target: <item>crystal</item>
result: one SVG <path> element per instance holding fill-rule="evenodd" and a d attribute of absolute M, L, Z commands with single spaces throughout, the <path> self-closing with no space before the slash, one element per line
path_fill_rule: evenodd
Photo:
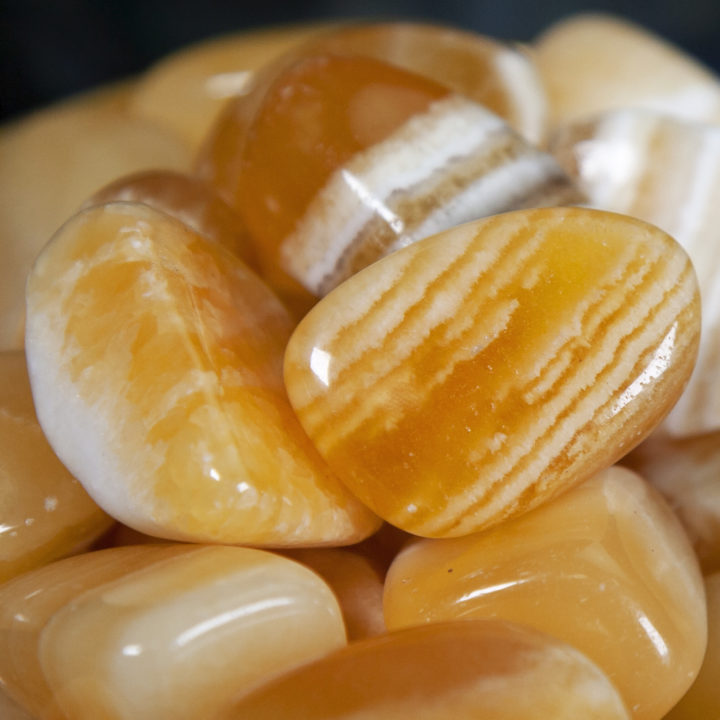
<path fill-rule="evenodd" d="M 411 533 L 436 537 L 464 535 L 529 510 L 622 457 L 651 431 L 675 402 L 692 369 L 698 341 L 699 301 L 693 267 L 680 247 L 660 230 L 632 218 L 584 209 L 549 208 L 510 213 L 458 227 L 404 248 L 354 276 L 318 303 L 296 328 L 285 353 L 285 379 L 290 399 L 304 427 L 327 462 L 352 492 L 387 521 Z"/>
<path fill-rule="evenodd" d="M 627 468 L 613 467 L 531 513 L 472 536 L 446 540 L 419 540 L 402 551 L 389 570 L 385 591 L 385 618 L 389 629 L 461 618 L 495 617 L 527 625 L 573 645 L 603 669 L 622 695 L 635 720 L 657 720 L 679 700 L 700 669 L 707 639 L 705 596 L 697 562 L 679 522 L 657 491 Z"/>
<path fill-rule="evenodd" d="M 303 545 L 346 544 L 360 540 L 376 529 L 379 521 L 346 491 L 319 456 L 291 410 L 282 381 L 282 355 L 294 323 L 274 295 L 237 257 L 170 217 L 141 204 L 118 203 L 87 209 L 66 224 L 38 258 L 28 282 L 28 362 L 40 423 L 58 455 L 98 503 L 115 518 L 139 531 L 172 539 L 260 545 Z"/>

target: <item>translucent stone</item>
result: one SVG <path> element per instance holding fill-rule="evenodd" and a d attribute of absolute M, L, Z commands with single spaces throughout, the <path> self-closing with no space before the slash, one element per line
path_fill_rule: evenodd
<path fill-rule="evenodd" d="M 34 716 L 29 715 L 23 708 L 16 703 L 0 688 L 0 717 L 4 720 L 37 720 Z"/>
<path fill-rule="evenodd" d="M 631 471 L 615 466 L 531 513 L 479 534 L 450 540 L 420 540 L 403 550 L 389 570 L 385 592 L 385 617 L 389 629 L 461 618 L 496 617 L 534 627 L 575 646 L 603 669 L 620 692 L 635 720 L 657 720 L 679 700 L 699 671 L 707 639 L 705 597 L 698 565 L 683 529 L 658 492 Z"/>
<path fill-rule="evenodd" d="M 285 309 L 262 282 L 235 256 L 167 215 L 140 204 L 119 203 L 88 209 L 64 225 L 36 262 L 28 284 L 27 359 L 40 422 L 56 452 L 93 497 L 112 516 L 142 532 L 180 540 L 269 545 L 346 544 L 362 539 L 378 527 L 378 520 L 344 489 L 317 453 L 292 412 L 282 381 L 282 355 L 293 324 Z"/>
<path fill-rule="evenodd" d="M 35 257 L 56 230 L 95 190 L 119 176 L 148 168 L 188 169 L 190 161 L 189 150 L 178 139 L 147 121 L 127 116 L 126 107 L 128 89 L 125 85 L 74 99 L 24 118 L 0 128 L 0 254 L 3 260 L 0 270 L 0 350 L 23 348 L 24 296 L 25 280 Z"/>
<path fill-rule="evenodd" d="M 675 120 L 659 113 L 626 110 L 609 113 L 587 122 L 567 127 L 555 137 L 552 149 L 559 161 L 578 182 L 593 206 L 634 216 L 656 225 L 672 235 L 685 249 L 693 262 L 698 277 L 702 301 L 702 326 L 700 350 L 696 369 L 684 394 L 664 424 L 669 433 L 684 436 L 720 430 L 720 381 L 717 370 L 720 348 L 720 238 L 717 229 L 720 218 L 720 127 Z"/>
<path fill-rule="evenodd" d="M 171 215 L 205 237 L 218 242 L 239 257 L 253 269 L 257 264 L 255 253 L 242 220 L 213 190 L 199 179 L 181 172 L 165 170 L 149 170 L 121 177 L 97 191 L 85 202 L 84 208 L 115 202 L 139 202 Z"/>
<path fill-rule="evenodd" d="M 696 437 L 672 438 L 655 433 L 620 462 L 633 469 L 656 486 L 665 497 L 678 515 L 692 543 L 704 573 L 720 571 L 720 431 Z"/>
<path fill-rule="evenodd" d="M 597 720 L 620 720 L 630 718 L 615 688 L 598 668 L 576 649 L 526 628 L 499 621 L 475 620 L 413 628 L 348 646 L 266 684 L 223 713 L 216 720 L 276 720 L 301 718 L 308 720 L 396 720 L 401 717 L 422 720 L 446 720 L 450 718 L 491 718 L 495 720 L 575 720 L 582 718 Z"/>
<path fill-rule="evenodd" d="M 531 147 L 500 118 L 476 102 L 457 95 L 435 81 L 371 58 L 324 55 L 307 57 L 285 68 L 264 88 L 249 119 L 245 113 L 223 115 L 226 126 L 217 128 L 199 172 L 241 213 L 256 244 L 263 272 L 275 289 L 295 306 L 306 306 L 351 275 L 385 254 L 435 232 L 472 219 L 516 208 L 573 203 L 583 199 L 550 156 Z"/>
<path fill-rule="evenodd" d="M 630 108 L 646 108 L 677 117 L 705 122 L 720 122 L 720 83 L 715 75 L 697 61 L 663 39 L 624 19 L 600 14 L 580 14 L 563 20 L 547 29 L 534 43 L 534 57 L 547 92 L 551 124 L 557 126 L 594 115 L 609 109 Z"/>
<path fill-rule="evenodd" d="M 48 719 L 91 720 L 114 718 L 121 720 L 187 720 L 213 716 L 234 697 L 270 677 L 346 644 L 340 609 L 331 591 L 318 576 L 297 563 L 265 551 L 221 546 L 166 545 L 112 549 L 70 558 L 29 573 L 0 587 L 0 628 L 5 642 L 0 658 L 0 680 L 9 693 L 31 712 Z"/>
<path fill-rule="evenodd" d="M 191 45 L 163 58 L 137 80 L 135 90 L 129 101 L 129 112 L 167 128 L 180 137 L 192 148 L 199 148 L 203 140 L 225 104 L 229 99 L 246 94 L 253 85 L 256 72 L 265 65 L 284 53 L 333 27 L 328 23 L 317 23 L 312 25 L 297 25 L 230 34 Z"/>
<path fill-rule="evenodd" d="M 705 582 L 708 610 L 708 647 L 702 667 L 698 676 L 691 688 L 667 716 L 665 720 L 709 720 L 720 717 L 720 685 L 717 680 L 720 676 L 720 572 L 706 577 Z"/>
<path fill-rule="evenodd" d="M 383 578 L 367 558 L 359 553 L 340 549 L 321 548 L 288 550 L 282 554 L 305 565 L 315 572 L 326 581 L 338 600 L 342 612 L 349 642 L 355 641 L 382 634 L 386 630 L 383 615 Z"/>
<path fill-rule="evenodd" d="M 23 351 L 0 352 L 0 583 L 24 571 L 86 548 L 112 525 L 112 520 L 92 501 L 78 481 L 69 473 L 52 451 L 36 418 Z"/>
<path fill-rule="evenodd" d="M 464 535 L 529 510 L 619 459 L 644 438 L 674 404 L 691 371 L 698 342 L 699 302 L 693 269 L 685 253 L 669 236 L 639 220 L 590 210 L 551 208 L 511 213 L 465 225 L 404 248 L 354 276 L 321 301 L 295 329 L 285 354 L 285 379 L 291 403 L 320 452 L 349 488 L 384 519 L 408 532 L 435 537 Z"/>

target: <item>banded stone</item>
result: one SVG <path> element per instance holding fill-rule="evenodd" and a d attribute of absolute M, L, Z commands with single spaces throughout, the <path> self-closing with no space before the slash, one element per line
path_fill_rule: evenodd
<path fill-rule="evenodd" d="M 142 532 L 171 539 L 275 546 L 342 544 L 361 540 L 378 527 L 378 520 L 341 485 L 306 436 L 289 406 L 282 378 L 282 354 L 294 324 L 287 312 L 271 292 L 235 255 L 172 218 L 141 204 L 117 203 L 88 209 L 67 222 L 40 255 L 28 281 L 27 355 L 39 420 L 53 448 L 94 499 L 114 517 Z"/>
<path fill-rule="evenodd" d="M 574 720 L 581 717 L 596 720 L 627 720 L 629 716 L 617 692 L 604 674 L 580 652 L 561 642 L 519 626 L 497 620 L 471 620 L 408 629 L 348 646 L 275 679 L 242 699 L 220 715 L 217 720 L 289 720 L 301 717 L 305 720 L 391 720 L 411 717 L 426 720 L 445 720 L 449 718 L 491 718 L 495 720 Z"/>
<path fill-rule="evenodd" d="M 264 275 L 282 296 L 306 305 L 379 257 L 427 235 L 468 220 L 515 208 L 578 202 L 582 198 L 552 158 L 528 145 L 497 116 L 475 102 L 455 94 L 431 80 L 371 58 L 328 56 L 306 57 L 282 71 L 268 86 L 248 126 L 245 140 L 235 152 L 226 152 L 221 138 L 230 135 L 235 143 L 240 132 L 218 131 L 219 143 L 208 151 L 219 160 L 206 166 L 203 174 L 241 213 L 257 246 Z"/>
<path fill-rule="evenodd" d="M 389 570 L 385 588 L 385 615 L 389 630 L 420 624 L 492 617 L 527 625 L 571 644 L 603 669 L 620 693 L 635 720 L 657 720 L 680 699 L 700 670 L 707 640 L 705 596 L 698 565 L 681 525 L 656 490 L 628 469 L 613 467 L 531 513 L 478 534 L 447 540 L 420 540 L 402 550 Z"/>
<path fill-rule="evenodd" d="M 238 547 L 180 545 L 153 545 L 106 550 L 74 557 L 28 573 L 0 587 L 0 624 L 5 638 L 0 656 L 0 678 L 6 691 L 33 714 L 49 720 L 115 718 L 139 720 L 187 720 L 214 716 L 238 694 L 290 668 L 345 645 L 345 631 L 337 601 L 323 580 L 304 566 L 268 552 Z"/>
<path fill-rule="evenodd" d="M 683 250 L 667 234 L 634 218 L 577 208 L 548 208 L 510 213 L 464 225 L 409 246 L 350 278 L 313 308 L 294 331 L 285 354 L 285 380 L 291 402 L 304 427 L 325 459 L 349 488 L 383 518 L 409 532 L 436 537 L 464 535 L 529 510 L 615 461 L 641 441 L 672 407 L 689 376 L 696 355 L 699 329 L 699 299 L 693 267 Z"/>
<path fill-rule="evenodd" d="M 645 108 L 681 118 L 703 122 L 716 122 L 720 120 L 720 82 L 717 76 L 698 61 L 664 39 L 626 19 L 602 14 L 584 13 L 566 18 L 546 29 L 534 43 L 534 58 L 547 92 L 551 127 L 558 127 L 611 109 L 632 108 Z"/>
<path fill-rule="evenodd" d="M 594 207 L 635 216 L 656 225 L 672 235 L 686 250 L 694 264 L 700 287 L 702 306 L 702 334 L 697 366 L 684 394 L 664 424 L 664 428 L 673 435 L 685 436 L 720 430 L 720 382 L 717 371 L 720 355 L 720 238 L 717 229 L 720 218 L 720 127 L 680 121 L 653 112 L 628 110 L 605 114 L 593 120 L 566 128 L 554 138 L 553 151 L 559 161 L 578 182 Z"/>

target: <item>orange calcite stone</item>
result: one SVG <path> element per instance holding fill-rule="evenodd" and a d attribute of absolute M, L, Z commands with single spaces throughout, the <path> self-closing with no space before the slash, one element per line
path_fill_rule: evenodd
<path fill-rule="evenodd" d="M 670 713 L 665 716 L 665 720 L 713 720 L 720 717 L 720 684 L 718 680 L 720 676 L 720 571 L 706 578 L 705 582 L 708 610 L 708 648 L 699 675 L 690 689 Z"/>
<path fill-rule="evenodd" d="M 547 92 L 551 123 L 556 126 L 611 109 L 622 108 L 646 108 L 678 117 L 705 122 L 718 122 L 720 118 L 720 83 L 715 75 L 696 60 L 656 35 L 624 19 L 607 15 L 589 13 L 569 17 L 550 27 L 536 40 L 534 57 Z"/>
<path fill-rule="evenodd" d="M 379 521 L 344 489 L 319 456 L 292 413 L 282 382 L 282 354 L 294 323 L 266 286 L 234 255 L 175 220 L 144 205 L 121 203 L 91 208 L 64 225 L 36 262 L 28 284 L 27 354 L 40 424 L 61 458 L 99 504 L 114 517 L 142 532 L 180 540 L 272 545 L 337 544 L 356 542 L 375 530 Z"/>
<path fill-rule="evenodd" d="M 211 188 L 197 178 L 180 172 L 164 170 L 150 170 L 122 177 L 99 190 L 85 202 L 84 208 L 115 202 L 132 202 L 145 204 L 174 217 L 205 237 L 220 243 L 252 267 L 256 266 L 255 253 L 241 219 Z"/>
<path fill-rule="evenodd" d="M 216 720 L 276 720 L 302 718 L 306 720 L 392 720 L 411 717 L 426 720 L 485 718 L 496 720 L 576 720 L 582 718 L 597 720 L 617 720 L 630 718 L 617 692 L 604 674 L 577 650 L 554 639 L 510 623 L 478 620 L 414 628 L 351 645 L 278 678 L 255 691 L 219 716 Z"/>
<path fill-rule="evenodd" d="M 190 152 L 184 144 L 171 134 L 147 121 L 128 116 L 125 110 L 129 90 L 125 85 L 83 96 L 36 113 L 0 128 L 0 255 L 3 261 L 0 267 L 0 350 L 23 348 L 24 294 L 26 277 L 36 256 L 60 225 L 98 188 L 119 176 L 149 168 L 187 169 L 190 163 Z"/>
<path fill-rule="evenodd" d="M 496 617 L 528 625 L 576 646 L 608 674 L 637 720 L 656 720 L 680 698 L 700 670 L 707 637 L 705 598 L 698 564 L 681 526 L 658 492 L 631 471 L 615 466 L 531 513 L 479 534 L 450 540 L 421 540 L 403 550 L 390 568 L 385 587 L 385 617 L 389 629 L 461 618 Z"/>
<path fill-rule="evenodd" d="M 0 583 L 20 573 L 58 558 L 84 549 L 112 525 L 112 520 L 94 503 L 80 484 L 60 462 L 50 447 L 36 418 L 25 361 L 25 354 L 21 351 L 0 352 Z"/>
<path fill-rule="evenodd" d="M 720 571 L 720 431 L 695 437 L 673 438 L 655 433 L 620 462 L 651 482 L 665 497 L 680 519 L 692 543 L 704 573 Z"/>
<path fill-rule="evenodd" d="M 642 440 L 675 403 L 692 368 L 698 344 L 699 302 L 695 275 L 686 254 L 668 235 L 636 219 L 584 209 L 559 208 L 510 213 L 456 228 L 402 249 L 354 276 L 321 301 L 296 328 L 285 354 L 285 379 L 291 401 L 305 429 L 332 468 L 354 493 L 385 519 L 408 532 L 435 537 L 463 535 L 525 512 L 608 466 Z"/>
<path fill-rule="evenodd" d="M 383 611 L 383 579 L 377 569 L 372 566 L 369 560 L 357 552 L 339 549 L 323 548 L 319 549 L 309 549 L 287 550 L 282 554 L 305 565 L 322 577 L 328 584 L 337 598 L 342 611 L 348 638 L 351 642 L 382 634 L 385 630 Z"/>
<path fill-rule="evenodd" d="M 6 643 L 0 658 L 0 678 L 9 693 L 33 712 L 46 719 L 93 720 L 100 718 L 167 719 L 180 720 L 212 717 L 236 696 L 272 676 L 344 645 L 345 633 L 340 611 L 332 592 L 318 576 L 297 563 L 260 550 L 215 546 L 168 545 L 113 549 L 71 558 L 29 573 L 0 587 L 0 627 Z"/>
<path fill-rule="evenodd" d="M 579 202 L 583 198 L 551 157 L 531 147 L 500 118 L 476 102 L 456 94 L 435 81 L 372 58 L 323 55 L 306 57 L 286 67 L 247 101 L 254 110 L 241 106 L 236 114 L 227 112 L 214 132 L 198 171 L 244 218 L 257 247 L 264 276 L 295 307 L 306 305 L 384 254 L 453 225 L 494 213 L 522 207 Z"/>

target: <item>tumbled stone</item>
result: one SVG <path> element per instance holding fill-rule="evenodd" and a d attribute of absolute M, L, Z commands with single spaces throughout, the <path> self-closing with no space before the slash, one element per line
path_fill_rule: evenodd
<path fill-rule="evenodd" d="M 172 218 L 140 204 L 117 203 L 86 210 L 67 223 L 40 255 L 29 278 L 27 349 L 32 386 L 41 426 L 61 459 L 102 507 L 122 522 L 142 532 L 172 539 L 276 546 L 352 543 L 376 530 L 378 520 L 344 489 L 318 454 L 297 421 L 288 402 L 282 379 L 282 355 L 293 324 L 286 310 L 261 281 L 235 256 Z"/>
<path fill-rule="evenodd" d="M 44 717 L 95 720 L 99 718 L 132 718 L 136 720 L 179 720 L 212 717 L 236 695 L 281 672 L 345 645 L 345 633 L 339 607 L 330 589 L 318 576 L 299 564 L 265 551 L 221 546 L 166 545 L 112 549 L 71 558 L 29 573 L 0 587 L 0 624 L 5 640 L 0 659 L 0 677 L 7 690 L 30 711 Z"/>
<path fill-rule="evenodd" d="M 257 264 L 254 251 L 241 218 L 208 186 L 199 179 L 181 172 L 165 170 L 149 170 L 121 177 L 95 192 L 84 204 L 84 208 L 115 202 L 127 202 L 142 203 L 176 218 L 204 237 L 219 243 L 236 255 L 253 269 Z"/>
<path fill-rule="evenodd" d="M 267 683 L 220 715 L 217 720 L 276 720 L 302 718 L 306 720 L 393 720 L 410 717 L 425 720 L 446 720 L 450 718 L 491 718 L 495 720 L 531 720 L 592 718 L 596 720 L 618 720 L 630 718 L 616 690 L 601 671 L 576 649 L 529 629 L 497 620 L 475 620 L 412 628 L 351 645 Z"/>
<path fill-rule="evenodd" d="M 495 617 L 527 625 L 572 644 L 602 668 L 620 692 L 636 720 L 658 719 L 677 702 L 700 670 L 707 637 L 705 598 L 698 564 L 680 524 L 657 491 L 628 469 L 613 467 L 531 513 L 481 533 L 450 540 L 420 540 L 403 550 L 388 571 L 385 593 L 385 617 L 389 629 L 462 618 Z"/>
<path fill-rule="evenodd" d="M 665 429 L 672 434 L 684 436 L 720 430 L 720 381 L 717 370 L 720 356 L 720 236 L 717 231 L 720 213 L 720 127 L 679 121 L 658 113 L 625 110 L 606 114 L 587 122 L 567 127 L 554 138 L 552 148 L 558 160 L 577 181 L 594 207 L 635 216 L 656 225 L 670 234 L 684 247 L 693 262 L 699 281 L 702 303 L 702 333 L 697 366 L 686 390 L 664 424 Z"/>
<path fill-rule="evenodd" d="M 720 571 L 709 576 L 705 580 L 708 610 L 708 648 L 700 672 L 690 689 L 673 709 L 665 716 L 665 720 L 707 720 L 720 717 L 720 685 L 717 680 L 720 676 Z"/>
<path fill-rule="evenodd" d="M 263 273 L 273 287 L 293 305 L 308 305 L 357 271 L 382 256 L 426 236 L 468 220 L 516 208 L 573 203 L 583 199 L 551 157 L 529 145 L 500 118 L 476 102 L 456 94 L 435 81 L 371 58 L 325 55 L 307 57 L 284 69 L 264 90 L 252 117 L 226 115 L 227 126 L 218 128 L 199 172 L 241 213 L 256 244 Z"/>
<path fill-rule="evenodd" d="M 625 19 L 608 15 L 587 13 L 569 17 L 548 28 L 534 43 L 534 57 L 547 92 L 551 124 L 558 126 L 611 109 L 628 108 L 646 108 L 677 117 L 705 122 L 720 121 L 720 81 L 709 69 L 662 38 Z"/>
<path fill-rule="evenodd" d="M 680 519 L 692 543 L 704 573 L 720 571 L 720 431 L 694 437 L 672 438 L 656 432 L 620 462 L 632 469 L 649 481 L 663 494 Z"/>
<path fill-rule="evenodd" d="M 0 583 L 32 568 L 84 549 L 111 526 L 113 521 L 93 502 L 81 485 L 65 468 L 51 449 L 36 418 L 25 361 L 25 354 L 21 351 L 0 352 Z"/>
<path fill-rule="evenodd" d="M 589 210 L 553 208 L 512 213 L 468 224 L 411 245 L 357 274 L 321 301 L 296 328 L 285 354 L 285 378 L 291 403 L 321 453 L 347 486 L 384 519 L 409 532 L 436 537 L 464 535 L 527 511 L 612 463 L 641 441 L 666 414 L 679 395 L 693 365 L 698 341 L 699 303 L 693 268 L 684 252 L 668 235 L 636 219 Z"/>
<path fill-rule="evenodd" d="M 185 169 L 190 165 L 190 155 L 186 146 L 175 137 L 147 121 L 128 116 L 125 109 L 129 90 L 123 85 L 87 95 L 49 108 L 4 126 L 0 131 L 0 254 L 3 260 L 0 270 L 0 350 L 23 348 L 24 296 L 25 281 L 35 257 L 61 224 L 98 188 L 119 176 L 154 167 Z"/>

